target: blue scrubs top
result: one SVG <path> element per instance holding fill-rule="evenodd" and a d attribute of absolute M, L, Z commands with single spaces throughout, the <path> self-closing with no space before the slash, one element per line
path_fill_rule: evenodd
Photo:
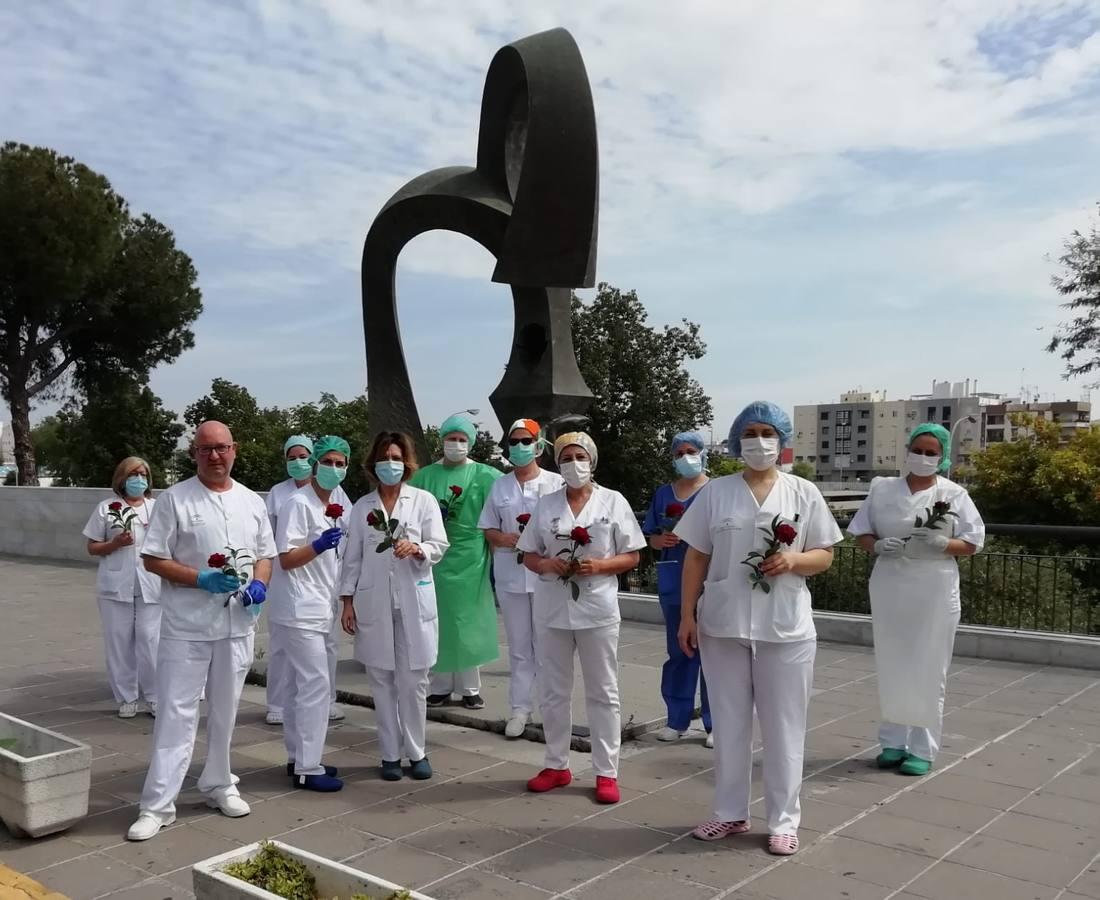
<path fill-rule="evenodd" d="M 677 546 L 659 551 L 656 564 L 658 593 L 662 601 L 670 605 L 681 605 L 681 585 L 682 565 L 688 549 L 686 542 L 681 541 Z M 668 507 L 674 503 L 680 503 L 686 510 L 700 494 L 697 492 L 685 501 L 677 497 L 671 484 L 665 484 L 658 488 L 648 510 L 642 527 L 643 533 L 648 536 L 658 534 L 674 527 L 665 514 Z"/>

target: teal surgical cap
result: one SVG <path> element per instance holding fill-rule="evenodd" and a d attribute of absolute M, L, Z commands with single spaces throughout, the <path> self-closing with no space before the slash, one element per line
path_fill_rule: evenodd
<path fill-rule="evenodd" d="M 314 448 L 313 442 L 311 438 L 305 435 L 293 435 L 288 438 L 284 444 L 284 456 L 292 447 L 299 446 L 303 447 L 312 453 Z"/>
<path fill-rule="evenodd" d="M 477 434 L 475 425 L 470 419 L 462 415 L 452 415 L 444 421 L 440 427 L 440 437 L 443 438 L 447 435 L 454 432 L 460 432 L 466 435 L 471 449 L 476 441 Z"/>
<path fill-rule="evenodd" d="M 924 423 L 914 429 L 909 438 L 909 445 L 921 435 L 928 434 L 934 437 L 939 441 L 942 452 L 942 458 L 938 471 L 942 474 L 946 474 L 951 468 L 951 442 L 950 433 L 941 425 L 934 423 Z"/>
<path fill-rule="evenodd" d="M 328 452 L 335 451 L 343 454 L 346 458 L 350 459 L 351 451 L 349 443 L 341 437 L 333 435 L 326 435 L 319 438 L 314 447 L 310 458 L 312 463 L 316 463 Z"/>

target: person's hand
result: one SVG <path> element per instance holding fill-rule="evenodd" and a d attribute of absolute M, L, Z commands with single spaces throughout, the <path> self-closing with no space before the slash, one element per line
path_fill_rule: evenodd
<path fill-rule="evenodd" d="M 240 581 L 237 576 L 227 574 L 219 569 L 206 569 L 199 572 L 197 580 L 197 587 L 212 594 L 229 593 L 240 589 Z"/>
<path fill-rule="evenodd" d="M 589 559 L 585 558 L 578 561 L 575 571 L 575 574 L 582 577 L 590 577 L 604 574 L 604 561 L 597 559 Z"/>
<path fill-rule="evenodd" d="M 767 577 L 773 577 L 784 574 L 793 572 L 796 555 L 798 554 L 786 552 L 778 552 L 765 558 L 760 564 L 760 569 L 763 575 Z"/>
<path fill-rule="evenodd" d="M 394 557 L 399 560 L 411 557 L 422 558 L 423 553 L 419 545 L 406 539 L 401 539 L 394 544 L 393 551 Z"/>
<path fill-rule="evenodd" d="M 890 557 L 900 555 L 904 549 L 906 543 L 905 539 L 897 537 L 889 537 L 876 540 L 873 546 L 873 551 L 877 556 Z"/>
<path fill-rule="evenodd" d="M 571 572 L 571 566 L 567 561 L 560 557 L 552 557 L 550 558 L 544 558 L 540 566 L 542 575 L 551 574 L 561 577 L 567 577 Z"/>
<path fill-rule="evenodd" d="M 355 635 L 357 631 L 357 619 L 353 604 L 349 601 L 344 601 L 341 617 L 341 625 L 344 632 L 349 635 Z"/>
<path fill-rule="evenodd" d="M 950 540 L 947 535 L 936 530 L 923 527 L 915 530 L 912 535 L 913 540 L 930 548 L 941 552 L 946 550 Z"/>
<path fill-rule="evenodd" d="M 134 536 L 132 532 L 124 529 L 114 536 L 111 542 L 114 548 L 117 549 L 134 545 Z"/>
<path fill-rule="evenodd" d="M 252 580 L 241 592 L 241 597 L 242 605 L 248 607 L 253 605 L 257 606 L 263 603 L 266 599 L 266 585 L 262 582 L 258 580 Z"/>
<path fill-rule="evenodd" d="M 684 615 L 681 619 L 680 627 L 678 633 L 678 641 L 680 648 L 684 654 L 690 658 L 694 656 L 698 646 L 698 626 L 693 616 Z"/>
<path fill-rule="evenodd" d="M 681 539 L 669 531 L 658 536 L 657 541 L 658 545 L 658 549 L 668 549 L 676 546 L 681 543 Z"/>
<path fill-rule="evenodd" d="M 327 551 L 337 547 L 343 535 L 342 529 L 334 527 L 326 530 L 317 538 L 310 543 L 316 555 L 320 555 Z"/>

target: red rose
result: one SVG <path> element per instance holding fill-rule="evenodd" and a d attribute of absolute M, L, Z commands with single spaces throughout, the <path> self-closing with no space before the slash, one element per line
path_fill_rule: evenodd
<path fill-rule="evenodd" d="M 950 504 L 945 501 L 939 501 L 934 503 L 933 510 L 934 513 L 941 516 L 945 515 L 950 509 Z"/>
<path fill-rule="evenodd" d="M 573 528 L 570 534 L 570 539 L 579 545 L 586 545 L 590 543 L 591 539 L 589 534 L 586 528 L 578 526 Z"/>
<path fill-rule="evenodd" d="M 665 514 L 666 518 L 679 518 L 685 513 L 685 506 L 680 503 L 671 503 L 666 507 Z"/>
<path fill-rule="evenodd" d="M 112 511 L 118 511 L 122 509 L 123 504 L 119 501 L 115 501 L 109 504 L 108 509 Z"/>
<path fill-rule="evenodd" d="M 373 527 L 379 524 L 379 521 L 374 512 L 368 512 L 367 519 L 367 524 Z"/>
<path fill-rule="evenodd" d="M 218 553 L 214 553 L 208 558 L 207 565 L 212 568 L 219 569 L 223 568 L 227 564 L 228 560 L 224 554 Z"/>
<path fill-rule="evenodd" d="M 456 498 L 460 496 L 463 492 L 462 488 L 456 485 L 452 485 L 449 489 L 452 495 Z"/>
<path fill-rule="evenodd" d="M 329 518 L 336 519 L 340 518 L 344 514 L 344 509 L 341 504 L 331 503 L 326 506 L 325 512 L 325 516 Z"/>
<path fill-rule="evenodd" d="M 516 517 L 516 521 L 522 526 L 526 526 L 529 522 L 531 518 L 531 514 L 524 513 Z"/>
<path fill-rule="evenodd" d="M 775 530 L 775 538 L 781 543 L 790 546 L 797 537 L 797 533 L 794 527 L 786 523 L 782 523 L 777 526 Z"/>

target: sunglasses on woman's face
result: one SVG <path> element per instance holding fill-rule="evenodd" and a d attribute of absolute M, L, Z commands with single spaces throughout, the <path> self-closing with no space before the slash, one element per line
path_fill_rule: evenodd
<path fill-rule="evenodd" d="M 510 438 L 508 442 L 509 446 L 513 446 L 522 445 L 527 446 L 534 443 L 534 439 L 529 437 L 525 438 L 514 439 Z"/>

